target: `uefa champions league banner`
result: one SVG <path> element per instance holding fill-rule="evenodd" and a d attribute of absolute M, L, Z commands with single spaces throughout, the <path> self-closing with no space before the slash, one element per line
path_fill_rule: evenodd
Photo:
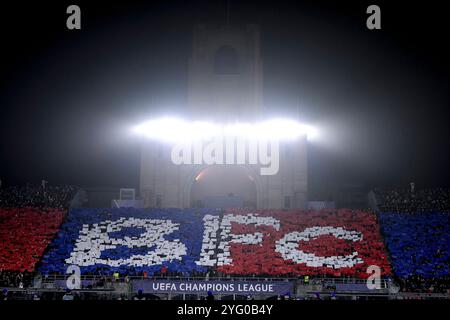
<path fill-rule="evenodd" d="M 275 281 L 270 282 L 266 281 L 201 281 L 159 280 L 134 280 L 132 284 L 134 291 L 142 290 L 145 293 L 152 293 L 156 294 L 160 293 L 195 294 L 206 294 L 209 290 L 215 294 L 234 294 L 251 295 L 264 294 L 283 295 L 292 293 L 293 287 L 293 282 Z"/>
<path fill-rule="evenodd" d="M 379 267 L 382 275 L 390 274 L 390 267 L 374 214 L 347 210 L 302 212 L 298 211 L 256 211 L 228 210 L 223 216 L 213 209 L 144 209 L 123 208 L 119 209 L 76 209 L 71 211 L 57 236 L 42 259 L 40 272 L 65 274 L 68 267 L 72 265 L 78 266 L 82 274 L 109 274 L 114 273 L 138 275 L 145 271 L 150 275 L 163 270 L 168 273 L 174 272 L 186 276 L 196 272 L 204 272 L 213 269 L 226 274 L 247 275 L 325 275 L 339 276 L 344 275 L 367 277 L 367 267 L 374 265 Z"/>

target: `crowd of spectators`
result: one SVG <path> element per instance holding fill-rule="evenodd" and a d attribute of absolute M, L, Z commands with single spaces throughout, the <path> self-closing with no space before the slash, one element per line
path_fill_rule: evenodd
<path fill-rule="evenodd" d="M 32 284 L 34 273 L 28 272 L 27 271 L 23 272 L 6 270 L 0 270 L 0 287 L 7 287 L 26 288 L 30 286 Z"/>
<path fill-rule="evenodd" d="M 384 190 L 379 189 L 374 190 L 377 198 L 378 207 L 381 212 L 419 213 L 432 212 L 450 212 L 450 188 L 442 188 L 422 189 L 416 190 L 413 184 L 408 188 L 403 188 Z"/>
<path fill-rule="evenodd" d="M 442 278 L 426 278 L 422 276 L 418 275 L 414 275 L 404 278 L 400 278 L 396 279 L 396 283 L 400 284 L 400 292 L 413 292 L 420 293 L 424 292 L 433 293 L 438 293 L 445 294 L 450 293 L 450 277 L 446 276 Z"/>
<path fill-rule="evenodd" d="M 77 190 L 75 187 L 69 185 L 51 186 L 44 182 L 40 185 L 34 185 L 28 184 L 24 186 L 20 186 L 0 187 L 0 207 L 17 208 L 21 207 L 50 208 L 68 208 L 70 202 Z"/>
<path fill-rule="evenodd" d="M 0 208 L 0 270 L 25 271 L 34 271 L 35 266 L 50 242 L 57 233 L 66 211 L 62 209 L 46 208 L 36 208 L 24 207 L 22 208 Z"/>
<path fill-rule="evenodd" d="M 411 188 L 376 191 L 380 212 L 379 219 L 371 220 L 371 214 L 346 210 L 325 214 L 321 212 L 307 218 L 285 212 L 260 212 L 261 216 L 276 216 L 293 230 L 301 230 L 318 225 L 345 223 L 351 230 L 363 228 L 371 246 L 364 259 L 374 259 L 374 243 L 383 243 L 378 237 L 377 221 L 381 222 L 385 243 L 394 267 L 395 281 L 399 286 L 401 292 L 449 293 L 449 278 L 445 262 L 448 256 L 448 214 L 450 207 L 450 189 L 441 188 L 417 190 L 412 185 Z M 27 219 L 21 218 L 24 209 L 31 210 L 27 207 L 42 208 L 67 208 L 77 189 L 71 186 L 48 186 L 44 181 L 40 186 L 27 185 L 23 187 L 0 187 L 0 207 L 6 214 L 0 216 L 0 223 L 5 225 L 3 234 L 11 235 L 13 223 L 6 220 L 7 215 L 13 217 L 21 232 L 33 229 L 46 231 L 38 234 L 31 233 L 46 245 L 53 235 L 59 228 L 62 218 L 60 212 L 50 212 L 46 209 L 40 209 L 40 216 L 47 214 L 58 215 L 58 219 L 43 219 L 47 221 L 57 221 L 54 226 L 40 225 L 37 213 L 33 216 L 27 211 Z M 172 277 L 198 277 L 207 280 L 211 277 L 241 277 L 244 269 L 246 277 L 275 278 L 299 278 L 300 270 L 279 274 L 270 272 L 262 268 L 249 272 L 247 265 L 242 265 L 238 272 L 231 272 L 227 269 L 207 267 L 201 268 L 185 267 L 181 264 L 176 268 L 163 267 L 145 271 L 141 268 L 128 267 L 124 274 L 120 268 L 111 273 L 111 268 L 94 267 L 86 274 L 99 276 L 95 283 L 87 284 L 85 288 L 90 289 L 105 287 L 113 281 L 129 281 L 131 276 L 147 278 Z M 37 273 L 28 268 L 22 261 L 15 271 L 0 269 L 0 288 L 25 288 L 30 287 Z M 181 238 L 194 248 L 196 242 L 186 236 L 202 236 L 199 227 L 202 216 L 196 210 L 190 216 L 184 212 L 177 213 L 182 227 L 180 231 Z M 69 224 L 65 227 L 53 247 L 55 253 L 64 255 L 68 252 L 60 250 L 74 241 L 79 231 L 77 219 L 69 219 Z M 109 210 L 94 212 L 87 210 L 80 221 L 96 222 L 123 216 L 124 210 L 113 211 Z M 315 240 L 313 251 L 323 250 L 325 256 L 332 247 L 340 248 L 335 239 Z M 262 266 L 267 266 L 266 261 L 274 261 L 273 257 L 267 255 L 268 249 L 272 244 L 263 244 L 261 251 Z M 235 224 L 232 231 L 244 234 L 248 233 L 247 227 Z M 232 248 L 237 258 L 248 255 L 248 251 L 243 251 L 237 246 Z M 336 272 L 326 276 L 342 278 L 354 273 Z M 44 249 L 32 247 L 33 256 L 40 257 Z M 26 238 L 30 245 L 38 242 L 17 233 L 16 238 Z M 379 255 L 375 255 L 376 259 L 386 263 L 383 250 Z M 8 237 L 3 243 L 21 243 Z M 62 273 L 49 269 L 45 276 Z M 166 211 L 160 210 L 161 219 L 169 215 Z M 237 215 L 245 215 L 245 211 L 241 212 L 230 210 Z M 67 300 L 72 297 L 72 293 L 65 293 Z M 277 231 L 270 230 L 270 235 L 275 236 Z M 3 249 L 15 252 L 3 244 Z M 134 217 L 138 212 L 133 210 L 130 214 Z M 169 217 L 174 218 L 176 213 L 171 212 Z M 20 257 L 26 256 L 21 248 Z M 383 212 L 393 212 L 393 214 L 383 214 Z M 438 212 L 435 217 L 431 212 Z M 383 269 L 389 269 L 387 264 Z M 50 263 L 51 268 L 56 264 Z M 223 219 L 222 212 L 219 219 Z M 27 229 L 28 224 L 33 227 Z M 235 259 L 239 262 L 244 259 Z"/>
<path fill-rule="evenodd" d="M 391 262 L 396 279 L 403 292 L 432 292 L 447 293 L 449 288 L 450 262 L 450 215 L 447 213 L 417 213 L 413 215 L 400 213 L 386 213 L 382 212 L 379 216 L 386 246 L 390 252 Z"/>

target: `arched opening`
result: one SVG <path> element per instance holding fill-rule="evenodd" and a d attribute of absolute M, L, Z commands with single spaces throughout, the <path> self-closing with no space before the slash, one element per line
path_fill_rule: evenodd
<path fill-rule="evenodd" d="M 190 191 L 190 203 L 192 207 L 232 208 L 257 208 L 257 189 L 255 180 L 251 173 L 244 167 L 233 165 L 218 165 L 216 166 L 209 166 L 200 171 L 194 178 Z"/>
<path fill-rule="evenodd" d="M 235 49 L 229 46 L 222 46 L 217 50 L 215 54 L 214 67 L 214 72 L 217 74 L 238 74 L 238 57 L 237 53 Z"/>

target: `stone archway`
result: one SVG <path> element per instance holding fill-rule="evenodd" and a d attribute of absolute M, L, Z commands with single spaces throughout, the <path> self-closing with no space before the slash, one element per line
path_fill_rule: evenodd
<path fill-rule="evenodd" d="M 207 179 L 206 183 L 208 183 L 210 188 L 206 194 L 213 195 L 215 194 L 224 196 L 231 193 L 235 196 L 244 196 L 244 206 L 256 208 L 260 208 L 262 199 L 262 182 L 257 170 L 247 165 L 212 165 L 210 166 L 199 166 L 192 170 L 187 177 L 183 189 L 183 199 L 184 207 L 191 207 L 195 206 L 193 196 L 198 195 L 198 183 L 206 182 L 200 180 Z M 247 188 L 252 188 L 254 194 L 253 199 L 249 199 L 248 194 L 244 193 L 245 186 L 239 184 L 247 184 Z M 232 180 L 233 178 L 237 178 L 235 184 L 220 179 L 221 175 L 220 173 L 224 173 L 228 176 L 228 180 Z M 211 185 L 211 181 L 218 185 L 217 186 Z"/>

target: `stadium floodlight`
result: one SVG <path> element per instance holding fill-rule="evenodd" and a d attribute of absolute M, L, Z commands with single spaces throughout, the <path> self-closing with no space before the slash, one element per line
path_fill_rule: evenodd
<path fill-rule="evenodd" d="M 306 136 L 309 138 L 316 134 L 314 129 L 310 126 L 302 124 L 296 121 L 288 119 L 274 119 L 265 121 L 255 125 L 255 129 L 254 131 L 259 139 L 268 139 L 275 138 L 281 140 L 293 140 L 298 138 L 302 136 Z"/>
<path fill-rule="evenodd" d="M 225 124 L 220 124 L 211 122 L 195 121 L 191 122 L 175 118 L 159 118 L 140 124 L 134 128 L 134 132 L 146 137 L 157 140 L 171 142 L 205 141 L 213 139 L 214 137 L 235 138 L 242 138 L 250 140 L 270 140 L 275 139 L 280 141 L 287 140 L 294 140 L 302 136 L 306 136 L 308 140 L 317 137 L 317 129 L 309 125 L 302 124 L 296 121 L 289 119 L 272 119 L 256 123 L 244 122 L 240 122 Z"/>
<path fill-rule="evenodd" d="M 208 140 L 219 134 L 220 127 L 212 123 L 196 121 L 197 122 L 189 122 L 175 118 L 161 118 L 146 122 L 135 127 L 134 129 L 135 133 L 142 135 L 149 138 L 159 140 L 171 142 L 178 142 L 200 140 Z"/>

